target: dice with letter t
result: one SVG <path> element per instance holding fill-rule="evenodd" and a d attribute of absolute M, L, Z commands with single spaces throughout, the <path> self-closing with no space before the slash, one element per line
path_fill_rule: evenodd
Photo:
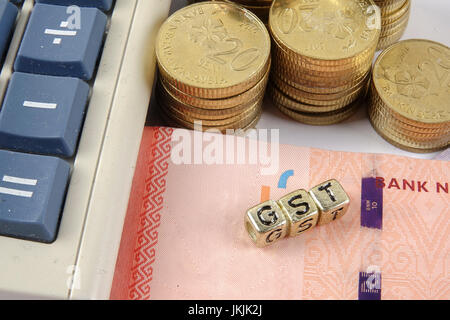
<path fill-rule="evenodd" d="M 310 190 L 309 192 L 311 196 L 314 200 L 320 212 L 319 217 L 318 225 L 322 225 L 333 221 L 343 216 L 346 212 L 348 208 L 350 200 L 343 188 L 337 180 L 331 179 L 320 184 Z"/>
<path fill-rule="evenodd" d="M 281 209 L 275 201 L 269 200 L 249 209 L 245 216 L 245 227 L 250 237 L 258 247 L 262 247 L 270 245 L 276 241 L 285 237 L 287 232 L 288 227 L 286 219 Z"/>
<path fill-rule="evenodd" d="M 294 237 L 312 228 L 317 224 L 319 215 L 318 209 L 313 199 L 306 190 L 301 189 L 290 193 L 285 196 L 278 201 L 290 225 L 289 231 L 289 236 Z"/>

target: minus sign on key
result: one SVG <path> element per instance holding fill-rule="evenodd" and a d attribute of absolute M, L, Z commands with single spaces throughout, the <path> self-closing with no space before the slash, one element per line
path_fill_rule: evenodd
<path fill-rule="evenodd" d="M 75 36 L 77 35 L 77 31 L 60 30 L 54 29 L 45 29 L 44 33 L 47 34 L 51 35 L 66 36 Z"/>
<path fill-rule="evenodd" d="M 24 101 L 23 106 L 25 107 L 43 109 L 55 109 L 57 108 L 57 104 L 55 103 L 45 103 L 29 101 Z"/>
<path fill-rule="evenodd" d="M 0 187 L 0 194 L 3 194 L 15 196 L 27 198 L 31 198 L 33 196 L 33 192 L 25 191 L 21 190 L 13 189 L 8 188 Z"/>

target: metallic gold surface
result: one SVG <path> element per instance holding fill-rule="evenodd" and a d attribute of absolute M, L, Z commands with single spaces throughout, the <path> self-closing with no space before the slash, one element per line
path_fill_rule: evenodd
<path fill-rule="evenodd" d="M 384 37 L 380 39 L 377 47 L 377 51 L 386 49 L 387 48 L 393 44 L 399 41 L 403 35 L 407 27 L 407 24 L 404 24 L 402 29 L 398 30 L 399 31 L 395 33 Z"/>
<path fill-rule="evenodd" d="M 447 142 L 450 138 L 450 131 L 441 128 L 437 129 L 420 128 L 403 122 L 402 120 L 397 118 L 393 115 L 386 112 L 386 109 L 371 106 L 368 110 L 369 116 L 375 119 L 382 121 L 387 125 L 392 128 L 406 135 L 412 139 L 419 139 L 422 137 L 442 137 L 447 136 Z"/>
<path fill-rule="evenodd" d="M 409 11 L 404 17 L 395 22 L 394 23 L 383 26 L 382 31 L 381 29 L 380 39 L 390 36 L 399 32 L 403 32 L 403 30 L 407 27 L 409 20 Z"/>
<path fill-rule="evenodd" d="M 370 77 L 370 74 L 367 74 L 365 81 L 361 81 L 351 88 L 334 93 L 312 93 L 298 88 L 293 86 L 286 82 L 285 82 L 274 73 L 273 73 L 271 77 L 271 81 L 277 88 L 281 88 L 283 92 L 288 93 L 287 95 L 295 99 L 296 96 L 301 96 L 302 98 L 314 100 L 327 101 L 335 101 L 347 97 L 356 91 L 362 88 Z M 289 94 L 290 91 L 293 94 Z"/>
<path fill-rule="evenodd" d="M 391 12 L 387 14 L 382 15 L 382 29 L 384 25 L 390 24 L 400 19 L 405 16 L 405 14 L 410 10 L 411 4 L 411 2 L 412 1 L 408 0 L 404 2 L 404 3 L 399 9 Z"/>
<path fill-rule="evenodd" d="M 390 108 L 404 117 L 411 120 L 424 123 L 438 123 L 446 126 L 450 126 L 450 48 L 436 42 L 425 40 L 406 40 L 393 45 L 379 56 L 375 63 L 373 73 L 373 84 L 382 101 Z"/>
<path fill-rule="evenodd" d="M 384 51 L 375 62 L 370 93 L 368 114 L 373 127 L 385 140 L 400 148 L 413 152 L 433 152 L 447 147 L 450 142 L 450 49 L 442 44 L 426 40 L 406 40 L 393 45 Z"/>
<path fill-rule="evenodd" d="M 296 63 L 300 61 L 293 61 L 288 55 L 279 54 L 279 51 L 273 46 L 272 54 L 273 58 L 277 65 L 279 65 L 281 69 L 285 69 L 288 73 L 295 74 L 304 74 L 310 77 L 314 77 L 317 79 L 324 78 L 326 79 L 343 77 L 348 78 L 348 77 L 357 78 L 357 74 L 361 75 L 367 72 L 367 70 L 371 67 L 372 63 L 371 58 L 367 58 L 365 62 L 359 65 L 336 67 L 337 68 L 329 67 L 320 67 L 312 66 L 308 64 L 302 64 Z"/>
<path fill-rule="evenodd" d="M 163 78 L 160 77 L 164 86 L 165 90 L 169 92 L 171 96 L 175 98 L 181 103 L 198 108 L 207 109 L 209 110 L 214 109 L 222 110 L 223 109 L 234 109 L 243 104 L 255 99 L 255 97 L 260 97 L 264 94 L 265 90 L 268 80 L 270 72 L 270 68 L 268 68 L 264 76 L 255 86 L 244 92 L 238 95 L 227 98 L 219 99 L 209 99 L 199 98 L 185 93 L 176 88 L 168 83 L 165 82 Z"/>
<path fill-rule="evenodd" d="M 272 3 L 272 0 L 212 0 L 215 1 L 221 1 L 238 4 L 246 9 L 251 11 L 259 17 L 265 24 L 268 22 L 269 10 Z M 191 3 L 194 2 L 201 2 L 201 0 L 197 1 L 190 1 Z"/>
<path fill-rule="evenodd" d="M 371 85 L 369 100 L 369 104 L 370 108 L 375 110 L 385 116 L 394 118 L 404 125 L 404 126 L 416 131 L 433 133 L 436 132 L 445 132 L 449 131 L 449 126 L 443 126 L 438 123 L 425 123 L 412 120 L 407 118 L 390 108 L 382 101 L 373 85 Z"/>
<path fill-rule="evenodd" d="M 293 56 L 284 52 L 281 48 L 277 46 L 275 41 L 273 41 L 272 50 L 272 56 L 273 60 L 296 69 L 300 68 L 304 70 L 309 70 L 315 74 L 326 76 L 332 75 L 333 73 L 337 75 L 355 70 L 363 69 L 367 69 L 370 64 L 371 66 L 372 60 L 374 55 L 375 47 L 363 57 L 360 56 L 361 59 L 352 63 L 348 63 L 336 65 L 326 65 L 327 61 L 323 65 L 317 64 L 312 64 L 304 60 L 298 56 Z"/>
<path fill-rule="evenodd" d="M 330 107 L 337 109 L 342 108 L 348 105 L 357 99 L 361 95 L 365 88 L 364 86 L 360 87 L 344 96 L 339 98 L 328 100 L 322 100 L 312 99 L 305 96 L 302 91 L 288 85 L 281 83 L 277 84 L 274 80 L 274 83 L 278 90 L 284 94 L 287 98 L 303 104 L 307 104 L 312 105 L 319 107 L 325 106 Z"/>
<path fill-rule="evenodd" d="M 176 12 L 164 22 L 160 29 L 156 43 L 156 52 L 159 69 L 162 76 L 168 82 L 183 92 L 193 96 L 211 99 L 223 98 L 237 95 L 248 90 L 256 85 L 267 71 L 270 52 L 270 37 L 263 23 L 252 13 L 234 4 L 221 2 L 201 2 L 181 9 Z"/>
<path fill-rule="evenodd" d="M 361 101 L 357 100 L 357 101 L 343 109 L 331 112 L 321 113 L 315 113 L 299 112 L 288 108 L 280 104 L 275 103 L 275 106 L 283 113 L 294 120 L 305 124 L 314 125 L 330 125 L 338 123 L 343 121 L 355 114 L 361 105 Z"/>
<path fill-rule="evenodd" d="M 374 113 L 371 109 L 370 116 L 372 124 L 381 130 L 386 134 L 392 136 L 401 140 L 413 146 L 425 148 L 427 149 L 440 147 L 445 146 L 449 144 L 450 135 L 448 132 L 446 135 L 425 133 L 419 133 L 405 130 L 395 125 L 398 124 L 391 119 L 383 117 L 380 113 Z"/>
<path fill-rule="evenodd" d="M 379 135 L 388 142 L 393 145 L 399 148 L 410 152 L 419 153 L 428 153 L 435 152 L 446 149 L 449 144 L 438 147 L 422 146 L 418 146 L 414 143 L 407 142 L 403 141 L 397 137 L 390 135 L 387 131 L 382 128 L 378 127 L 376 123 L 373 123 L 371 118 L 372 126 Z"/>
<path fill-rule="evenodd" d="M 169 104 L 163 105 L 161 106 L 166 108 L 167 112 L 171 115 L 179 119 L 193 123 L 196 121 L 201 120 L 203 123 L 203 125 L 210 126 L 225 126 L 250 118 L 255 118 L 260 111 L 261 110 L 260 106 L 261 104 L 259 100 L 251 105 L 246 109 L 242 112 L 237 115 L 220 119 L 208 119 L 209 117 L 205 117 L 201 115 L 194 115 L 184 111 L 178 109 Z"/>
<path fill-rule="evenodd" d="M 269 200 L 247 210 L 244 221 L 247 232 L 254 243 L 259 247 L 265 247 L 285 237 L 288 231 L 288 224 L 282 210 L 275 201 Z"/>
<path fill-rule="evenodd" d="M 306 190 L 300 189 L 286 195 L 277 201 L 283 212 L 288 223 L 288 236 L 293 237 L 297 236 L 309 230 L 316 226 L 319 216 L 319 212 L 315 202 Z"/>
<path fill-rule="evenodd" d="M 227 129 L 241 129 L 245 131 L 255 126 L 259 120 L 261 115 L 261 109 L 259 108 L 257 112 L 255 118 L 250 116 L 233 123 L 226 125 L 219 126 L 217 125 L 212 126 L 202 125 L 202 130 L 204 131 L 212 129 L 215 129 L 225 133 Z M 161 102 L 159 102 L 159 112 L 163 119 L 170 125 L 176 127 L 181 127 L 191 129 L 195 129 L 193 121 L 195 120 L 193 118 L 192 121 L 187 121 L 176 116 L 167 111 L 167 110 Z M 258 103 L 262 104 L 262 101 Z"/>
<path fill-rule="evenodd" d="M 273 85 L 269 84 L 268 91 L 272 99 L 273 103 L 277 106 L 281 106 L 291 110 L 296 111 L 302 113 L 327 113 L 335 111 L 342 109 L 342 106 L 320 106 L 303 103 L 299 102 L 295 100 L 291 99 Z"/>
<path fill-rule="evenodd" d="M 350 88 L 356 85 L 366 74 L 369 67 L 367 69 L 360 72 L 354 72 L 356 73 L 348 72 L 345 76 L 337 77 L 327 77 L 311 76 L 305 73 L 297 72 L 300 70 L 294 68 L 290 69 L 286 69 L 279 64 L 274 61 L 272 68 L 272 73 L 276 74 L 280 76 L 282 75 L 290 80 L 290 82 L 294 82 L 302 86 L 311 87 L 327 87 L 332 88 L 346 86 Z"/>
<path fill-rule="evenodd" d="M 269 27 L 272 37 L 272 61 L 271 82 L 269 92 L 275 105 L 279 108 L 281 112 L 300 122 L 316 125 L 324 125 L 338 123 L 350 117 L 358 108 L 367 91 L 367 85 L 373 58 L 380 34 L 380 28 L 376 24 L 381 18 L 372 0 L 350 0 L 346 1 L 324 0 L 299 1 L 293 0 L 275 0 L 271 8 L 269 19 Z"/>
<path fill-rule="evenodd" d="M 398 10 L 405 4 L 406 0 L 374 0 L 375 4 L 377 4 L 380 8 L 382 16 L 388 15 Z"/>
<path fill-rule="evenodd" d="M 323 225 L 338 219 L 342 217 L 346 213 L 350 203 L 350 199 L 346 192 L 338 181 L 334 179 L 331 179 L 320 184 L 311 189 L 309 192 L 311 196 L 315 202 L 319 210 L 319 218 L 318 225 Z"/>
<path fill-rule="evenodd" d="M 296 82 L 289 78 L 285 74 L 279 73 L 275 75 L 283 81 L 292 86 L 303 91 L 319 94 L 339 93 L 343 91 L 350 90 L 359 86 L 363 83 L 367 82 L 367 74 L 362 77 L 358 80 L 346 84 L 335 86 L 327 86 L 323 84 L 317 85 L 304 85 Z"/>
<path fill-rule="evenodd" d="M 374 1 L 379 5 L 381 9 L 382 16 L 381 23 L 382 24 L 379 42 L 378 43 L 377 50 L 381 50 L 388 47 L 399 40 L 403 34 L 407 27 L 409 20 L 410 13 L 411 9 L 411 0 L 402 1 L 398 1 Z"/>
<path fill-rule="evenodd" d="M 269 27 L 275 40 L 287 51 L 300 55 L 311 61 L 326 60 L 332 65 L 341 64 L 354 59 L 366 50 L 374 46 L 378 41 L 380 30 L 372 27 L 367 24 L 378 12 L 372 11 L 368 8 L 375 5 L 372 0 L 357 0 L 337 1 L 333 0 L 311 1 L 281 0 L 275 0 L 271 8 L 269 18 Z"/>
<path fill-rule="evenodd" d="M 178 110 L 179 111 L 192 118 L 196 118 L 210 120 L 220 120 L 241 115 L 249 108 L 257 102 L 262 100 L 264 95 L 265 91 L 262 91 L 257 95 L 242 104 L 232 108 L 222 109 L 207 109 L 199 108 L 186 104 L 184 104 L 162 87 L 162 86 L 159 80 L 155 91 L 157 100 L 161 102 L 163 105 L 167 105 Z M 220 104 L 220 101 L 215 103 Z"/>

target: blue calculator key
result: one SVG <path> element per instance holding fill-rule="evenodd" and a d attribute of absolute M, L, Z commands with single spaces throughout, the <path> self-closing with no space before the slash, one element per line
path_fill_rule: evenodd
<path fill-rule="evenodd" d="M 75 152 L 89 93 L 89 86 L 82 80 L 75 78 L 35 75 L 15 72 L 12 76 L 0 114 L 0 148 L 26 152 L 71 157 Z"/>
<path fill-rule="evenodd" d="M 6 0 L 0 0 L 0 61 L 2 57 L 9 41 L 12 29 L 15 23 L 16 18 L 18 13 L 17 7 L 10 3 Z"/>
<path fill-rule="evenodd" d="M 33 10 L 15 61 L 15 71 L 58 76 L 77 77 L 87 81 L 92 78 L 98 56 L 101 48 L 107 20 L 106 15 L 96 8 L 65 7 L 56 5 L 36 4 Z"/>
<path fill-rule="evenodd" d="M 0 235 L 41 242 L 50 243 L 56 239 L 58 226 L 70 173 L 70 167 L 68 163 L 58 158 L 0 150 Z"/>
<path fill-rule="evenodd" d="M 95 7 L 102 10 L 107 11 L 112 7 L 113 0 L 35 0 L 36 3 L 43 3 L 48 4 L 63 5 L 67 6 L 74 5 L 86 7 Z"/>

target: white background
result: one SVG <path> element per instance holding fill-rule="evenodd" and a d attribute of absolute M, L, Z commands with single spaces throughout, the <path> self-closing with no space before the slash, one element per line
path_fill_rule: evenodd
<path fill-rule="evenodd" d="M 278 111 L 266 96 L 264 104 L 264 112 L 256 128 L 280 129 L 280 143 L 341 151 L 365 152 L 370 153 L 388 153 L 430 159 L 438 153 L 424 154 L 419 154 L 407 152 L 390 145 L 376 133 L 369 122 L 365 106 L 353 117 L 342 123 L 330 126 L 311 126 L 302 124 L 288 118 Z M 450 0 L 412 0 L 411 15 L 407 29 L 402 39 L 422 38 L 437 41 L 450 47 Z M 157 125 L 165 124 L 154 111 L 156 104 L 153 98 L 151 105 L 150 124 Z M 187 0 L 172 0 L 172 12 L 186 5 Z"/>

